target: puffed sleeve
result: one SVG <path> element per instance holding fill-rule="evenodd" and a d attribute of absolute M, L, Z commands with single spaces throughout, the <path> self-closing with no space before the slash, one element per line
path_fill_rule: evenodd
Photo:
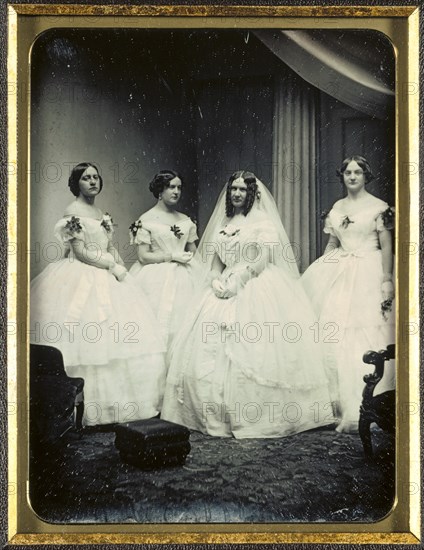
<path fill-rule="evenodd" d="M 379 212 L 376 218 L 376 232 L 380 232 L 384 230 L 393 230 L 395 225 L 395 211 L 393 207 L 390 207 L 385 203 L 386 208 L 382 211 Z"/>
<path fill-rule="evenodd" d="M 330 218 L 330 213 L 328 212 L 325 217 L 324 219 L 324 223 L 323 232 L 327 234 L 329 234 L 333 236 L 336 236 L 336 234 L 334 230 L 332 222 Z"/>
<path fill-rule="evenodd" d="M 130 244 L 134 244 L 138 245 L 143 244 L 151 244 L 151 236 L 149 231 L 145 228 L 139 219 L 131 224 L 129 230 L 130 240 Z"/>
<path fill-rule="evenodd" d="M 187 241 L 188 243 L 192 243 L 198 240 L 199 239 L 197 233 L 197 227 L 195 223 L 195 222 L 192 221 L 191 225 L 190 223 L 189 233 Z"/>
<path fill-rule="evenodd" d="M 75 216 L 63 218 L 56 223 L 54 230 L 54 235 L 61 243 L 67 247 L 69 247 L 69 242 L 74 239 L 84 240 L 85 228 L 80 218 Z"/>
<path fill-rule="evenodd" d="M 258 226 L 258 230 L 255 236 L 255 243 L 253 242 L 249 243 L 249 247 L 256 247 L 258 251 L 256 259 L 250 258 L 250 267 L 252 271 L 258 274 L 265 268 L 268 263 L 274 263 L 275 258 L 274 257 L 280 246 L 280 243 L 277 232 L 273 224 L 267 221 Z"/>

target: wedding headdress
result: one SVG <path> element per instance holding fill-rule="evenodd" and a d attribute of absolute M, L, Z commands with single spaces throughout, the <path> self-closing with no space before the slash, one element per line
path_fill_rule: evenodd
<path fill-rule="evenodd" d="M 277 235 L 276 242 L 267 243 L 269 249 L 272 253 L 271 262 L 277 266 L 283 269 L 293 277 L 298 278 L 299 272 L 294 251 L 283 225 L 274 200 L 271 194 L 263 183 L 256 177 L 257 189 L 255 199 L 251 209 L 246 216 L 247 222 L 253 222 L 257 219 L 262 219 L 266 220 L 272 224 Z M 214 254 L 217 249 L 217 237 L 220 231 L 227 225 L 231 224 L 231 218 L 226 216 L 226 197 L 227 183 L 219 195 L 215 208 L 208 223 L 199 245 L 196 255 L 196 260 L 200 271 L 205 277 L 210 270 Z M 238 179 L 242 178 L 243 173 Z M 202 275 L 199 274 L 202 280 Z"/>

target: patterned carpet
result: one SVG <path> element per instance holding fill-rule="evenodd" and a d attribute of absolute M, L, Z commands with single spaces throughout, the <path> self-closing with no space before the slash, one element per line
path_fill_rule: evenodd
<path fill-rule="evenodd" d="M 106 428 L 87 430 L 81 440 L 69 435 L 59 448 L 45 452 L 32 462 L 30 481 L 30 498 L 35 511 L 46 521 L 56 523 L 117 523 L 264 522 L 370 522 L 382 519 L 390 510 L 394 500 L 394 446 L 391 438 L 376 428 L 373 436 L 376 452 L 374 460 L 365 462 L 359 435 L 339 434 L 329 428 L 310 431 L 281 439 L 245 440 L 213 438 L 193 432 L 190 438 L 192 449 L 184 466 L 158 470 L 144 471 L 122 463 L 114 446 L 114 432 Z"/>

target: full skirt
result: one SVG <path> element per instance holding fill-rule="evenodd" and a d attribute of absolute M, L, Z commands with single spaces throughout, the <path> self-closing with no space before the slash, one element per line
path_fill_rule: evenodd
<path fill-rule="evenodd" d="M 320 258 L 309 267 L 302 277 L 302 282 L 319 318 L 319 329 L 324 351 L 324 360 L 331 387 L 332 398 L 339 417 L 337 431 L 354 432 L 358 429 L 359 410 L 364 386 L 363 376 L 373 371 L 373 366 L 363 363 L 363 355 L 369 350 L 378 351 L 395 342 L 395 320 L 394 303 L 391 311 L 381 311 L 383 299 L 381 289 L 383 275 L 381 250 L 365 251 L 361 255 L 349 254 L 338 248 Z M 395 361 L 386 362 L 383 378 L 377 385 L 373 394 L 377 395 L 395 388 Z"/>
<path fill-rule="evenodd" d="M 127 275 L 123 282 L 118 282 L 110 272 L 83 263 L 73 258 L 69 258 L 50 265 L 31 282 L 30 331 L 30 343 L 54 346 L 62 352 L 66 372 L 70 376 L 82 377 L 85 381 L 84 391 L 85 401 L 84 424 L 104 424 L 149 418 L 158 414 L 161 409 L 166 374 L 164 357 L 165 347 L 158 324 L 145 295 L 137 288 L 131 276 Z"/>
<path fill-rule="evenodd" d="M 332 421 L 331 404 L 319 349 L 313 338 L 313 314 L 300 283 L 273 265 L 249 282 L 236 296 L 226 300 L 217 298 L 211 289 L 206 289 L 185 326 L 179 334 L 173 350 L 165 393 L 162 418 L 211 435 L 238 438 L 281 437 L 328 424 Z"/>

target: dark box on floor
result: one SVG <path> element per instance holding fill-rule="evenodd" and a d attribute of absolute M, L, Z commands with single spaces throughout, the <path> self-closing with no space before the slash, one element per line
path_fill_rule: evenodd
<path fill-rule="evenodd" d="M 116 425 L 115 430 L 116 436 L 115 445 L 118 450 L 122 461 L 143 469 L 149 469 L 181 465 L 185 463 L 186 458 L 191 449 L 189 439 L 190 432 L 186 427 L 156 418 Z"/>

